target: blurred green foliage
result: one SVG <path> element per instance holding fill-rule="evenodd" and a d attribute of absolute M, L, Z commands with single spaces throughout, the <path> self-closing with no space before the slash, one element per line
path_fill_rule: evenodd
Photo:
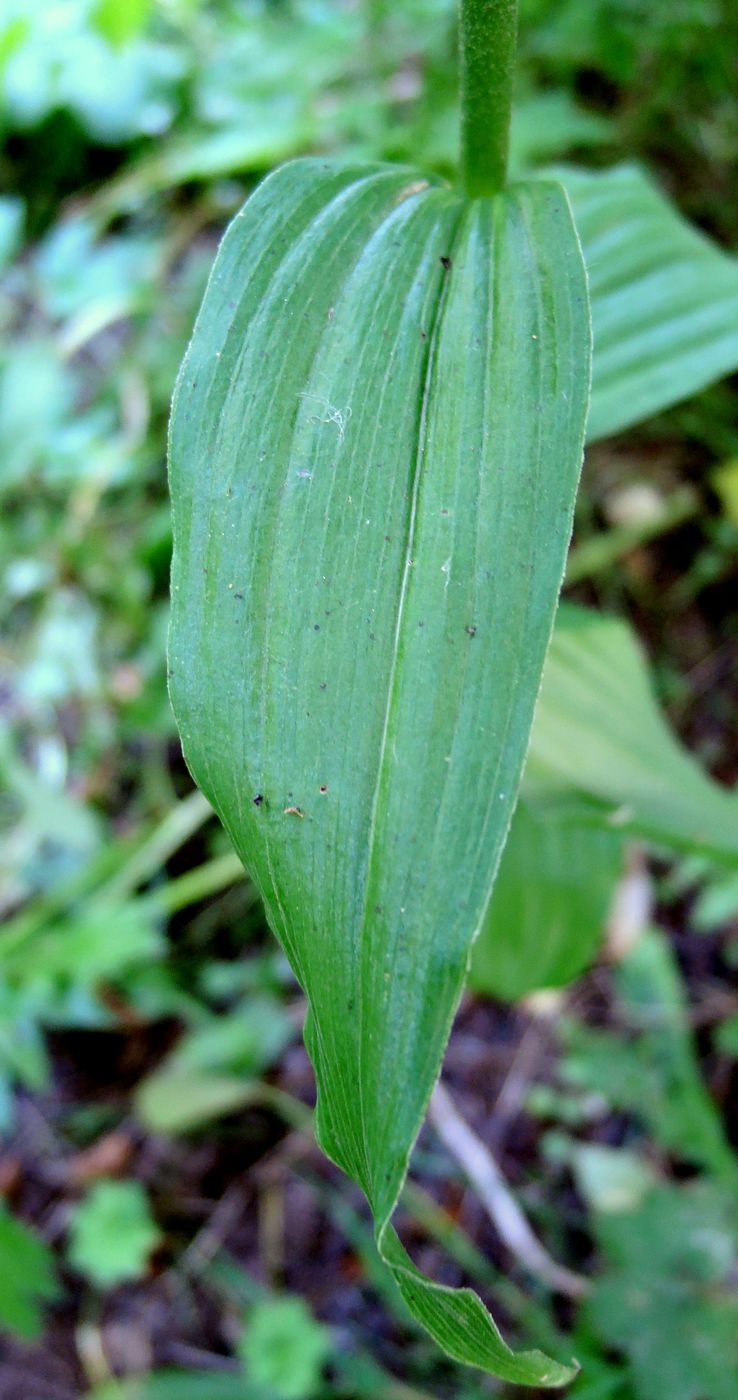
<path fill-rule="evenodd" d="M 53 1256 L 41 1239 L 20 1221 L 12 1216 L 3 1205 L 0 1209 L 0 1256 L 3 1266 L 0 1282 L 0 1327 L 28 1340 L 36 1339 L 42 1331 L 44 1306 L 59 1296 Z"/>
<path fill-rule="evenodd" d="M 160 1239 L 160 1233 L 151 1217 L 145 1192 L 139 1181 L 103 1181 L 95 1183 L 85 1197 L 74 1207 L 70 1220 L 69 1263 L 94 1284 L 104 1289 L 140 1276 L 146 1269 L 151 1254 Z"/>
<path fill-rule="evenodd" d="M 331 1349 L 330 1339 L 326 1329 L 315 1322 L 302 1298 L 285 1296 L 277 1299 L 266 1299 L 255 1304 L 251 1311 L 239 1345 L 239 1352 L 248 1376 L 258 1387 L 262 1387 L 274 1395 L 275 1400 L 308 1400 L 319 1392 L 321 1369 Z"/>

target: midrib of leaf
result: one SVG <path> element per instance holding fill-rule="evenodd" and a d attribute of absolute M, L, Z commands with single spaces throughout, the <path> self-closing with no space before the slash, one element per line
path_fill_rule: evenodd
<path fill-rule="evenodd" d="M 485 212 L 486 218 L 495 222 L 489 227 L 478 217 L 473 232 L 479 243 L 477 257 L 481 257 L 483 248 L 491 253 L 493 262 L 484 291 L 493 298 L 484 316 L 477 316 L 474 323 L 480 342 L 491 345 L 493 370 L 489 377 L 484 376 L 482 381 L 484 388 L 481 421 L 492 431 L 487 404 L 487 394 L 495 390 L 494 360 L 497 353 L 503 357 L 499 362 L 502 376 L 506 370 L 504 339 L 504 320 L 499 308 L 510 291 L 498 260 L 502 253 L 505 235 L 506 201 L 504 197 L 491 204 Z M 490 783 L 485 777 L 485 789 L 491 793 L 477 838 L 474 854 L 470 854 L 469 867 L 478 871 L 490 825 L 501 814 L 496 801 L 507 799 L 508 793 L 499 791 L 510 782 L 514 791 L 514 779 L 507 778 L 505 784 L 501 783 L 500 776 L 505 757 L 506 739 L 516 712 L 516 705 L 513 696 L 522 672 L 524 658 L 516 653 L 514 669 L 509 681 L 511 688 L 510 700 L 503 713 L 497 712 L 494 742 L 499 757 Z M 442 990 L 438 989 L 438 1003 L 442 1011 L 434 1027 L 429 1045 L 427 1064 L 418 1077 L 425 1084 L 427 1080 L 430 1095 L 437 1059 L 445 1045 L 463 984 L 463 961 L 458 946 L 450 945 L 449 950 L 449 965 L 454 968 L 453 978 L 450 972 Z M 533 543 L 536 533 L 535 526 L 531 526 L 530 533 L 526 532 L 528 563 L 522 566 L 521 575 L 525 582 L 525 604 L 520 623 L 524 629 L 530 612 L 531 594 L 527 580 L 532 577 Z M 396 1199 L 394 1186 L 389 1200 L 390 1181 L 386 1177 L 381 1186 L 381 1208 L 375 1193 L 374 1203 L 385 1223 L 378 1219 L 379 1237 L 383 1236 Z M 537 269 L 531 260 L 529 279 L 520 279 L 525 286 L 524 303 L 530 298 L 530 284 L 536 288 L 537 324 L 539 331 L 546 323 L 545 309 L 540 297 L 542 285 L 538 280 Z M 428 864 L 432 867 L 438 856 L 438 845 L 443 825 L 443 813 L 450 796 L 450 787 L 446 784 L 441 791 L 439 808 L 434 817 L 435 830 L 432 851 Z M 408 1126 L 408 1142 L 402 1169 L 392 1173 L 392 1183 L 402 1180 L 414 1139 L 423 1116 L 423 1104 L 417 1112 L 417 1121 Z M 529 219 L 525 199 L 514 200 L 528 238 L 525 244 L 526 252 L 531 255 L 536 241 Z M 535 380 L 528 389 L 532 402 L 538 402 L 541 388 L 542 362 L 535 355 L 531 362 Z M 543 448 L 540 422 L 537 416 L 531 416 L 534 437 L 532 450 L 541 469 L 543 464 L 541 454 Z M 543 497 L 538 488 L 537 479 L 531 483 L 531 507 L 534 521 L 539 513 Z M 385 1166 L 388 1159 L 377 1136 L 378 1128 L 374 1125 L 374 1164 Z M 510 424 L 506 415 L 502 416 L 506 437 L 499 439 L 499 456 L 503 461 L 510 456 L 505 445 L 509 442 Z M 489 490 L 491 484 L 489 470 L 483 471 L 480 456 L 479 488 Z M 476 928 L 465 931 L 464 944 L 476 933 L 484 917 L 484 908 L 476 919 Z M 458 661 L 463 675 L 471 654 L 468 649 Z M 478 490 L 476 518 L 478 528 L 482 518 L 481 497 Z M 558 394 L 558 361 L 553 367 L 555 378 L 551 393 Z M 469 392 L 475 401 L 479 399 L 480 385 L 469 386 Z M 486 881 L 490 894 L 494 870 L 487 868 Z M 393 980 L 392 961 L 386 963 L 390 984 Z M 507 826 L 510 816 L 510 809 L 506 805 L 502 808 Z M 467 559 L 464 567 L 473 574 L 477 571 Z M 396 951 L 400 948 L 399 933 L 392 942 Z M 383 762 L 380 780 L 386 775 L 387 765 Z M 390 702 L 387 718 L 391 721 L 393 710 Z M 449 738 L 449 746 L 452 751 L 456 740 Z M 469 320 L 469 336 L 471 345 L 472 325 Z M 479 882 L 470 876 L 469 886 Z M 504 494 L 501 504 L 504 513 L 506 508 Z M 496 395 L 504 394 L 504 389 L 498 387 Z M 478 558 L 481 550 L 477 547 L 474 557 Z M 507 306 L 507 315 L 516 314 Z M 510 528 L 515 529 L 515 523 L 511 517 Z M 413 576 L 408 569 L 406 578 Z M 395 700 L 393 691 L 389 701 Z M 483 430 L 482 439 L 488 435 Z M 373 898 L 366 901 L 371 905 Z"/>
<path fill-rule="evenodd" d="M 441 285 L 433 325 L 430 331 L 423 377 L 423 388 L 417 427 L 417 438 L 409 506 L 406 524 L 405 560 L 396 609 L 393 646 L 387 688 L 385 710 L 367 840 L 367 861 L 364 883 L 363 909 L 359 929 L 359 945 L 363 940 L 368 920 L 371 885 L 376 853 L 377 818 L 386 772 L 387 753 L 392 719 L 396 701 L 396 683 L 407 597 L 410 584 L 420 491 L 426 444 L 428 403 L 434 379 L 438 341 L 449 296 L 450 276 L 448 272 Z M 359 1043 L 363 1060 L 366 1028 L 365 1007 L 366 981 L 361 977 L 359 999 Z M 465 212 L 469 209 L 460 203 L 448 255 L 453 263 Z M 360 1075 L 357 1088 L 360 1103 L 365 1154 L 366 1158 L 368 1136 L 363 1091 L 363 1082 Z M 372 1174 L 367 1157 L 366 1161 L 367 1185 L 371 1186 Z M 384 1234 L 388 1217 L 379 1223 L 379 1237 Z M 396 1201 L 403 1184 L 400 1180 L 397 1185 Z M 371 1189 L 367 1194 L 374 1205 L 374 1193 Z"/>
<path fill-rule="evenodd" d="M 499 757 L 491 789 L 496 797 L 499 787 L 499 778 L 511 725 L 514 706 L 510 705 L 506 713 L 503 731 L 503 741 L 499 749 Z M 502 289 L 502 279 L 496 267 L 492 283 L 493 287 L 494 307 L 492 318 L 493 333 L 499 319 L 499 308 Z M 476 862 L 480 860 L 494 806 L 490 803 L 487 810 L 487 815 L 477 843 Z M 489 893 L 487 903 L 482 911 L 472 938 L 472 943 L 479 933 L 492 897 L 496 868 L 490 872 Z M 542 325 L 544 320 L 540 295 L 540 285 L 535 274 L 535 269 L 531 269 L 531 282 L 537 289 L 538 324 Z M 537 360 L 536 395 L 530 397 L 539 404 L 542 379 L 541 363 Z M 523 205 L 521 212 L 527 235 L 527 249 L 531 251 L 532 230 Z M 540 463 L 541 428 L 539 419 L 533 418 L 536 425 L 535 442 L 538 449 L 536 456 Z M 498 198 L 493 207 L 493 216 L 495 223 L 499 223 L 502 204 Z M 533 516 L 537 520 L 541 493 L 535 490 Z M 523 659 L 520 653 L 515 669 L 516 685 L 520 678 Z M 489 381 L 485 377 L 484 418 L 486 422 Z M 536 532 L 532 528 L 529 532 L 530 547 L 527 560 L 532 563 L 532 542 Z M 492 247 L 498 254 L 500 245 L 499 239 L 493 234 Z M 526 620 L 529 610 L 531 593 L 529 587 L 527 595 Z M 505 834 L 506 839 L 513 813 L 511 807 Z M 503 839 L 498 857 L 498 864 L 504 845 Z M 558 585 L 559 592 L 563 579 L 563 570 Z M 551 626 L 552 631 L 554 618 L 552 613 Z M 483 475 L 480 469 L 480 486 Z"/>

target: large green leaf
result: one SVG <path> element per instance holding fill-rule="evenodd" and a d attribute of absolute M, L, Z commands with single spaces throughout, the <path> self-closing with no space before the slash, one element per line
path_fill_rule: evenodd
<path fill-rule="evenodd" d="M 389 1225 L 464 983 L 469 946 L 484 914 L 515 799 L 569 535 L 588 397 L 589 325 L 584 269 L 567 202 L 557 185 L 536 182 L 475 203 L 404 168 L 341 167 L 307 159 L 282 169 L 266 180 L 231 226 L 219 254 L 176 392 L 170 438 L 175 547 L 170 659 L 172 696 L 190 769 L 222 818 L 253 879 L 311 1005 L 306 1035 L 318 1082 L 317 1133 L 326 1152 L 362 1185 L 374 1212 L 378 1245 L 412 1311 L 453 1357 L 514 1380 L 543 1386 L 561 1383 L 570 1372 L 536 1352 L 512 1354 L 474 1293 L 435 1287 L 414 1268 Z"/>
<path fill-rule="evenodd" d="M 713 782 L 671 733 L 655 699 L 644 658 L 628 626 L 619 620 L 566 604 L 559 611 L 534 722 L 525 782 L 527 792 L 560 800 L 563 792 L 576 792 L 595 803 L 618 830 L 634 832 L 668 847 L 702 852 L 734 864 L 738 859 L 738 796 Z"/>
<path fill-rule="evenodd" d="M 588 825 L 565 808 L 539 809 L 522 799 L 516 810 L 499 869 L 490 906 L 472 953 L 470 983 L 475 989 L 513 1002 L 535 990 L 567 984 L 590 963 L 603 937 L 607 915 L 622 863 L 622 837 L 599 821 Z"/>
<path fill-rule="evenodd" d="M 592 395 L 587 437 L 593 440 L 620 431 L 692 395 L 738 367 L 738 260 L 729 256 L 680 216 L 641 170 L 630 164 L 592 174 L 570 168 L 559 171 L 571 200 L 589 275 L 594 347 Z"/>

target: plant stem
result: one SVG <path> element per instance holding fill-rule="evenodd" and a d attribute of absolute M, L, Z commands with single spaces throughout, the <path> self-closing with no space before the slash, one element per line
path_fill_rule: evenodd
<path fill-rule="evenodd" d="M 461 179 L 466 192 L 471 198 L 495 194 L 504 186 L 506 178 L 513 83 L 517 41 L 517 0 L 461 0 L 460 11 L 461 149 Z"/>

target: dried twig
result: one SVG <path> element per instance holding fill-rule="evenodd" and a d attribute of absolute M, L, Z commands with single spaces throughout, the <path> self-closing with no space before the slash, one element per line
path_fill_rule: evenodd
<path fill-rule="evenodd" d="M 616 888 L 607 920 L 605 950 L 608 960 L 612 963 L 620 963 L 628 956 L 640 938 L 650 919 L 653 905 L 653 884 L 645 852 L 642 846 L 632 842 L 626 850 L 625 868 Z"/>
<path fill-rule="evenodd" d="M 588 1293 L 590 1286 L 586 1279 L 554 1261 L 537 1238 L 512 1193 L 490 1151 L 462 1116 L 445 1087 L 439 1082 L 434 1090 L 429 1107 L 429 1119 L 447 1149 L 459 1164 L 480 1198 L 502 1241 L 526 1269 L 556 1291 L 568 1297 L 580 1299 Z"/>

